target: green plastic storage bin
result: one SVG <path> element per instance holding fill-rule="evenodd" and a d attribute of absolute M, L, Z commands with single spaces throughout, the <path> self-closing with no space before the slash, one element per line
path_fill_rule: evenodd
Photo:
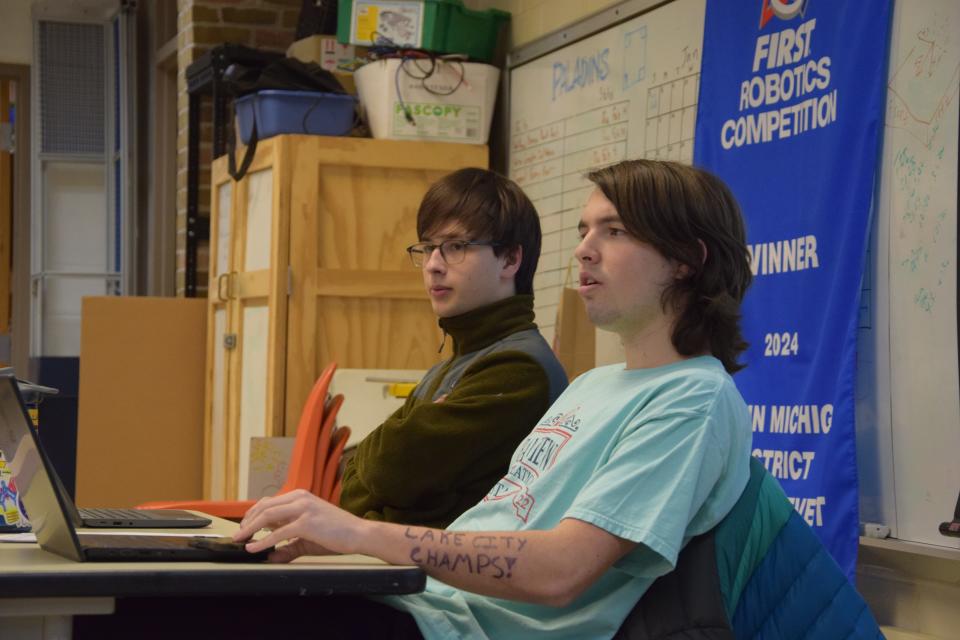
<path fill-rule="evenodd" d="M 472 60 L 487 62 L 492 60 L 501 26 L 510 19 L 510 13 L 494 9 L 475 11 L 464 8 L 460 0 L 339 0 L 337 38 L 341 43 L 365 46 L 378 45 L 394 45 L 405 48 L 421 49 L 438 53 L 467 54 Z"/>

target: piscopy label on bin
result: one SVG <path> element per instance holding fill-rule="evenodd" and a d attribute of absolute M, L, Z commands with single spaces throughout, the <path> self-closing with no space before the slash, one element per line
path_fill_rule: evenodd
<path fill-rule="evenodd" d="M 394 104 L 392 134 L 399 137 L 424 138 L 470 141 L 479 141 L 482 125 L 481 110 L 479 106 L 460 105 L 437 103 L 413 103 L 396 101 Z M 405 106 L 414 122 L 410 123 L 403 112 Z"/>

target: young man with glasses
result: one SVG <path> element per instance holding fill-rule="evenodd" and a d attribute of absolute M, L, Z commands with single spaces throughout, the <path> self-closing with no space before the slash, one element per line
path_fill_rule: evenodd
<path fill-rule="evenodd" d="M 452 339 L 453 355 L 429 370 L 403 406 L 362 441 L 345 467 L 340 501 L 343 508 L 366 519 L 444 527 L 479 500 L 506 471 L 511 453 L 567 385 L 565 372 L 534 324 L 532 281 L 540 253 L 541 235 L 539 219 L 531 202 L 514 182 L 493 172 L 480 169 L 462 169 L 446 176 L 430 187 L 418 210 L 417 231 L 420 241 L 407 249 L 414 266 L 422 270 L 424 284 L 444 337 Z"/>
<path fill-rule="evenodd" d="M 710 173 L 677 163 L 636 160 L 601 169 L 587 176 L 596 185 L 583 210 L 579 227 L 581 241 L 574 253 L 580 264 L 579 293 L 594 324 L 620 335 L 627 362 L 595 369 L 576 379 L 514 452 L 507 473 L 489 489 L 483 499 L 444 530 L 375 522 L 357 518 L 303 491 L 262 500 L 247 513 L 234 539 L 244 540 L 263 528 L 271 532 L 246 547 L 252 553 L 286 541 L 270 558 L 281 563 L 305 554 L 364 553 L 397 564 L 418 564 L 431 576 L 424 593 L 386 598 L 388 606 L 353 600 L 354 616 L 323 628 L 328 637 L 355 637 L 502 638 L 610 638 L 656 578 L 672 570 L 681 549 L 690 539 L 715 527 L 734 506 L 749 478 L 751 424 L 747 408 L 730 377 L 745 346 L 739 327 L 740 304 L 751 279 L 744 227 L 739 208 L 728 188 Z"/>

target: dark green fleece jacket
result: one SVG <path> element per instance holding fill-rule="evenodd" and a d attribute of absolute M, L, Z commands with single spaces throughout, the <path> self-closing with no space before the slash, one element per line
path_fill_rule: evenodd
<path fill-rule="evenodd" d="M 340 506 L 364 518 L 444 528 L 464 511 L 478 502 L 507 470 L 511 454 L 568 383 L 564 371 L 533 322 L 533 295 L 517 295 L 455 317 L 440 319 L 440 326 L 453 340 L 454 356 L 430 369 L 401 408 L 362 441 L 345 467 Z"/>

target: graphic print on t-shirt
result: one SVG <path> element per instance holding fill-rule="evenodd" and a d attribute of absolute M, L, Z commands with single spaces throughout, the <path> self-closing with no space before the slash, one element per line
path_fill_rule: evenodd
<path fill-rule="evenodd" d="M 524 440 L 515 453 L 507 473 L 491 490 L 485 497 L 484 501 L 512 500 L 516 515 L 522 522 L 527 522 L 537 501 L 530 489 L 530 485 L 547 471 L 554 466 L 562 450 L 580 427 L 581 421 L 577 416 L 580 406 L 572 410 L 545 417 Z"/>

